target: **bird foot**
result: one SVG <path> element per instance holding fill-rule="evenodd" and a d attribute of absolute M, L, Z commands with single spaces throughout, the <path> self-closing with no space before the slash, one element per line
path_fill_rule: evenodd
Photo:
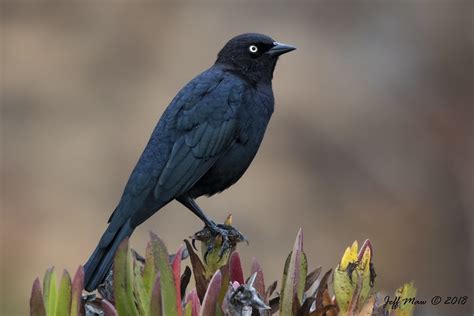
<path fill-rule="evenodd" d="M 209 226 L 207 225 L 200 231 L 196 233 L 191 237 L 193 246 L 196 250 L 195 243 L 196 240 L 204 242 L 207 248 L 204 254 L 204 260 L 207 262 L 208 255 L 215 249 L 219 248 L 218 256 L 221 260 L 224 254 L 235 247 L 237 243 L 244 241 L 248 244 L 248 240 L 237 229 L 230 225 L 222 224 L 216 224 L 212 222 L 213 225 Z"/>

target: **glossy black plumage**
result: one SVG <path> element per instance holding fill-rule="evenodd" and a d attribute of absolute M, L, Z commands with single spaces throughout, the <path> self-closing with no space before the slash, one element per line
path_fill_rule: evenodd
<path fill-rule="evenodd" d="M 215 64 L 188 83 L 176 96 L 163 114 L 153 132 L 148 143 L 127 183 L 120 201 L 109 220 L 109 224 L 96 249 L 85 266 L 86 280 L 86 289 L 90 291 L 95 289 L 103 280 L 112 263 L 112 258 L 121 240 L 131 235 L 135 227 L 140 224 L 172 200 L 176 199 L 192 210 L 209 225 L 216 225 L 207 219 L 194 202 L 194 198 L 204 195 L 212 195 L 224 190 L 236 182 L 243 174 L 255 156 L 262 140 L 268 123 L 274 108 L 274 101 L 271 83 L 274 68 L 279 55 L 294 49 L 293 47 L 277 43 L 269 37 L 259 34 L 244 34 L 234 38 L 226 44 L 219 54 Z"/>

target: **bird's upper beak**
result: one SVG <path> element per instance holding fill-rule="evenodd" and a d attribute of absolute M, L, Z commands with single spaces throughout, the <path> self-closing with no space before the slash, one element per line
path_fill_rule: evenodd
<path fill-rule="evenodd" d="M 273 57 L 274 55 L 275 57 L 287 53 L 296 49 L 296 47 L 289 45 L 277 42 L 273 42 L 274 46 L 267 52 Z"/>

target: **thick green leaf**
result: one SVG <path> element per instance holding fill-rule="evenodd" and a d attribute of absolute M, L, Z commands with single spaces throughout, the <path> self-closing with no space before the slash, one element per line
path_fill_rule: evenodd
<path fill-rule="evenodd" d="M 306 254 L 303 252 L 301 252 L 300 257 L 300 261 L 298 262 L 297 269 L 297 296 L 300 302 L 302 303 L 305 290 L 306 283 L 306 279 L 308 267 Z"/>
<path fill-rule="evenodd" d="M 65 270 L 64 270 L 61 278 L 59 288 L 56 306 L 55 309 L 55 315 L 60 316 L 64 315 L 68 315 L 70 311 L 71 301 L 71 279 L 69 273 Z"/>
<path fill-rule="evenodd" d="M 189 302 L 185 304 L 184 309 L 184 315 L 187 316 L 192 316 L 192 304 L 193 303 Z"/>
<path fill-rule="evenodd" d="M 394 296 L 399 297 L 402 302 L 406 300 L 410 300 L 411 298 L 415 298 L 417 290 L 414 285 L 413 281 L 409 282 L 411 283 L 406 283 L 401 287 L 397 289 Z M 394 310 L 393 304 L 391 309 L 394 316 L 412 316 L 416 305 L 412 303 L 402 304 L 395 309 Z"/>
<path fill-rule="evenodd" d="M 55 310 L 57 298 L 57 280 L 56 273 L 53 266 L 46 271 L 43 281 L 43 289 L 46 312 L 47 316 L 55 316 Z"/>
<path fill-rule="evenodd" d="M 216 310 L 221 308 L 217 303 L 218 296 L 221 289 L 221 271 L 217 270 L 211 279 L 207 290 L 202 303 L 202 307 L 200 313 L 201 316 L 216 316 Z"/>
<path fill-rule="evenodd" d="M 84 271 L 82 266 L 79 266 L 74 276 L 72 284 L 72 290 L 71 303 L 70 316 L 78 316 L 80 315 L 81 305 L 81 300 L 82 292 L 84 288 Z"/>
<path fill-rule="evenodd" d="M 145 256 L 145 263 L 143 271 L 143 284 L 146 294 L 147 292 L 148 297 L 151 297 L 152 290 L 156 279 L 156 271 L 155 264 L 153 256 L 151 242 L 148 242 L 147 244 Z"/>
<path fill-rule="evenodd" d="M 307 263 L 306 256 L 303 252 L 303 239 L 302 230 L 300 229 L 297 235 L 293 249 L 285 265 L 281 294 L 280 307 L 280 315 L 283 316 L 292 315 L 293 307 L 296 302 L 294 302 L 294 297 L 298 298 L 299 303 L 303 301 L 303 297 L 306 280 L 307 268 Z"/>
<path fill-rule="evenodd" d="M 134 295 L 139 315 L 147 316 L 149 311 L 150 301 L 150 295 L 146 291 L 143 280 L 142 274 L 141 267 L 136 260 L 133 260 L 134 280 L 133 285 Z"/>
<path fill-rule="evenodd" d="M 352 293 L 352 297 L 350 302 L 349 303 L 347 311 L 341 309 L 341 314 L 345 316 L 345 312 L 347 312 L 347 315 L 354 315 L 358 312 L 359 308 L 362 286 L 362 278 L 358 277 L 355 281 L 355 286 Z M 336 276 L 338 271 L 337 269 L 334 274 Z M 333 279 L 334 281 L 337 279 Z"/>
<path fill-rule="evenodd" d="M 163 316 L 162 300 L 160 280 L 160 274 L 158 273 L 156 278 L 154 284 L 152 291 L 150 303 L 150 316 Z"/>
<path fill-rule="evenodd" d="M 46 311 L 43 299 L 42 291 L 41 288 L 41 284 L 39 278 L 36 278 L 33 284 L 32 289 L 30 300 L 30 315 L 33 316 L 46 316 Z"/>
<path fill-rule="evenodd" d="M 283 275 L 280 293 L 280 298 L 279 302 L 280 306 L 280 310 L 281 312 L 281 308 L 283 299 L 287 292 L 286 286 L 287 286 L 288 273 L 289 269 L 290 261 L 292 257 L 292 251 L 287 257 L 287 258 L 285 262 Z M 292 306 L 292 301 L 291 304 Z"/>
<path fill-rule="evenodd" d="M 134 275 L 132 263 L 132 256 L 128 246 L 128 237 L 119 246 L 116 252 L 114 261 L 113 278 L 114 296 L 116 304 L 116 308 L 120 316 L 124 315 L 130 316 L 139 315 L 135 304 L 135 300 L 133 290 L 133 277 Z"/>
<path fill-rule="evenodd" d="M 153 255 L 155 262 L 155 268 L 159 271 L 163 311 L 163 315 L 181 315 L 182 313 L 181 303 L 177 301 L 177 289 L 174 280 L 173 272 L 170 265 L 168 252 L 163 242 L 158 236 L 151 232 L 150 233 Z"/>
<path fill-rule="evenodd" d="M 201 302 L 202 302 L 207 289 L 208 281 L 206 278 L 206 272 L 203 264 L 199 257 L 195 252 L 192 246 L 188 240 L 184 240 L 190 257 L 194 277 L 196 286 L 197 294 Z"/>

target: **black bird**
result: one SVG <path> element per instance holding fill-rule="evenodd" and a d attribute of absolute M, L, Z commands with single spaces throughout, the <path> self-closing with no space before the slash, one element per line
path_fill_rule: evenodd
<path fill-rule="evenodd" d="M 177 200 L 198 216 L 214 235 L 226 236 L 226 231 L 208 218 L 193 199 L 203 195 L 211 196 L 226 189 L 235 183 L 244 173 L 257 153 L 270 118 L 274 110 L 274 99 L 271 82 L 278 56 L 291 51 L 296 48 L 275 41 L 271 38 L 261 34 L 249 33 L 233 37 L 220 51 L 214 65 L 189 82 L 175 97 L 165 111 L 156 126 L 146 147 L 126 184 L 121 200 L 109 219 L 109 225 L 101 238 L 97 247 L 85 265 L 85 288 L 89 291 L 95 290 L 104 279 L 112 264 L 115 252 L 121 241 L 131 235 L 135 228 L 172 200 Z"/>

